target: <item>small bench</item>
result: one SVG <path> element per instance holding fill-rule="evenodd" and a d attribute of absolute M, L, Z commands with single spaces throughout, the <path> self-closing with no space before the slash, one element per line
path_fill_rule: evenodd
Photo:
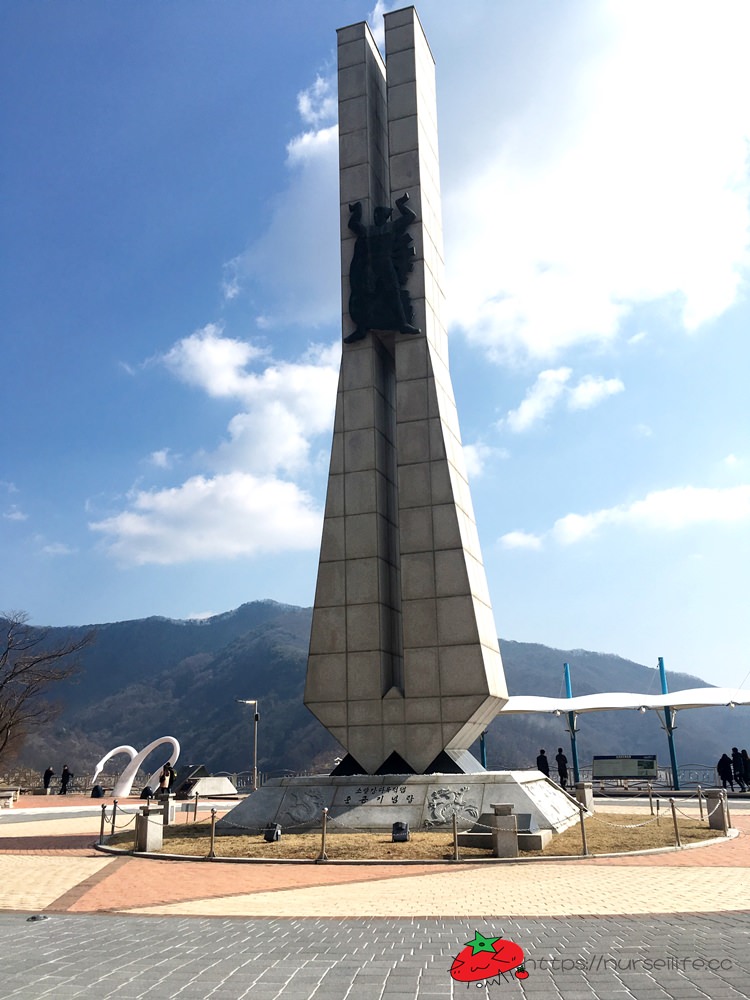
<path fill-rule="evenodd" d="M 18 797 L 18 792 L 15 790 L 0 790 L 0 808 L 12 808 Z"/>

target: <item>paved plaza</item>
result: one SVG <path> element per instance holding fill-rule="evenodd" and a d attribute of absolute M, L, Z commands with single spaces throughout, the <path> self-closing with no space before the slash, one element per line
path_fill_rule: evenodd
<path fill-rule="evenodd" d="M 740 835 L 732 840 L 669 853 L 563 862 L 349 865 L 189 862 L 103 856 L 91 847 L 99 834 L 99 816 L 80 812 L 91 800 L 69 800 L 63 815 L 46 800 L 21 800 L 12 813 L 0 816 L 0 998 L 228 998 L 263 1000 L 436 1000 L 441 997 L 534 997 L 540 1000 L 750 998 L 750 811 L 733 802 L 732 820 Z M 519 980 L 511 974 L 468 984 L 454 981 L 448 973 L 453 959 L 477 933 L 509 939 L 524 949 L 528 978 Z"/>

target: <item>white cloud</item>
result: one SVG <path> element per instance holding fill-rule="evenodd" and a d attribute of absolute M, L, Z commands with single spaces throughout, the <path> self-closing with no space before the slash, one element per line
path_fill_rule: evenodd
<path fill-rule="evenodd" d="M 541 536 L 521 531 L 515 531 L 504 534 L 500 539 L 500 542 L 503 547 L 509 549 L 520 549 L 541 550 L 543 543 Z"/>
<path fill-rule="evenodd" d="M 499 426 L 505 425 L 515 433 L 524 432 L 545 419 L 556 405 L 561 401 L 570 410 L 590 409 L 609 397 L 623 391 L 625 387 L 621 380 L 614 378 L 607 379 L 598 375 L 585 375 L 573 386 L 568 385 L 572 372 L 570 368 L 563 367 L 555 369 L 549 369 L 541 372 L 518 408 L 509 412 Z"/>
<path fill-rule="evenodd" d="M 217 450 L 203 456 L 214 469 L 224 472 L 239 468 L 261 476 L 281 470 L 298 472 L 309 463 L 313 439 L 332 427 L 340 354 L 340 343 L 313 346 L 297 361 L 275 361 L 265 352 L 244 341 L 223 337 L 220 328 L 210 325 L 175 344 L 162 359 L 169 369 L 180 379 L 205 391 L 211 396 L 235 399 L 244 408 L 229 421 L 228 437 Z M 261 361 L 265 364 L 260 371 L 249 370 L 249 364 Z"/>
<path fill-rule="evenodd" d="M 488 464 L 494 460 L 504 460 L 509 458 L 508 450 L 487 445 L 481 442 L 472 444 L 465 444 L 463 448 L 467 471 L 471 478 L 477 478 L 482 475 Z"/>
<path fill-rule="evenodd" d="M 287 147 L 288 184 L 273 200 L 270 221 L 265 231 L 252 242 L 248 249 L 224 265 L 223 289 L 226 300 L 235 299 L 245 290 L 254 302 L 262 302 L 257 321 L 260 328 L 267 329 L 286 323 L 314 327 L 337 322 L 340 313 L 338 163 L 338 128 L 334 125 L 305 131 L 291 139 Z"/>
<path fill-rule="evenodd" d="M 173 463 L 173 456 L 169 448 L 164 448 L 152 452 L 149 457 L 149 463 L 157 468 L 168 469 L 172 467 Z"/>
<path fill-rule="evenodd" d="M 549 531 L 539 534 L 516 531 L 501 536 L 500 543 L 506 548 L 542 549 L 546 538 L 566 547 L 594 537 L 601 529 L 608 527 L 627 527 L 657 532 L 682 530 L 703 525 L 735 524 L 750 521 L 750 484 L 731 488 L 675 487 L 650 493 L 640 500 L 584 514 L 570 513 L 556 520 Z"/>
<path fill-rule="evenodd" d="M 14 504 L 9 507 L 2 515 L 4 519 L 12 521 L 24 521 L 28 519 L 28 515 L 23 512 L 18 506 Z"/>
<path fill-rule="evenodd" d="M 337 95 L 335 85 L 335 78 L 318 76 L 312 85 L 299 93 L 297 97 L 298 110 L 302 121 L 319 129 L 321 125 L 334 123 L 337 113 Z"/>
<path fill-rule="evenodd" d="M 313 549 L 319 544 L 322 516 L 309 496 L 292 483 L 235 472 L 209 479 L 199 475 L 172 489 L 139 492 L 132 498 L 131 509 L 89 525 L 91 529 L 103 536 L 108 552 L 123 563 L 139 565 L 152 564 L 169 565 L 201 560 L 228 559 L 303 549 Z"/>
<path fill-rule="evenodd" d="M 284 475 L 317 472 L 313 443 L 318 435 L 331 432 L 341 344 L 313 345 L 298 360 L 274 361 L 267 352 L 251 343 L 223 336 L 220 326 L 210 324 L 178 342 L 159 359 L 178 379 L 215 397 L 233 400 L 243 407 L 228 423 L 228 437 L 215 449 L 196 456 L 214 475 L 198 475 L 168 489 L 134 489 L 123 511 L 90 523 L 89 527 L 104 537 L 107 551 L 124 563 L 170 564 L 205 559 L 222 559 L 314 547 L 319 541 L 321 516 L 309 495 Z M 151 464 L 163 469 L 171 467 L 173 455 L 168 447 L 151 453 Z"/>
<path fill-rule="evenodd" d="M 250 361 L 264 356 L 265 352 L 248 342 L 224 337 L 222 327 L 217 324 L 209 324 L 176 343 L 160 360 L 182 381 L 201 388 L 214 397 L 241 397 L 246 383 L 250 377 L 244 369 Z"/>
<path fill-rule="evenodd" d="M 443 84 L 454 113 L 443 148 L 449 289 L 448 302 L 453 321 L 497 359 L 523 354 L 552 359 L 572 345 L 612 341 L 635 305 L 670 300 L 685 331 L 694 330 L 725 312 L 739 296 L 742 274 L 747 272 L 750 223 L 747 140 L 750 129 L 750 67 L 745 43 L 750 31 L 750 7 L 742 1 L 709 6 L 697 2 L 664 0 L 658 4 L 603 3 L 596 8 L 560 7 L 554 32 L 546 22 L 514 24 L 514 44 L 528 53 L 528 65 L 520 65 L 511 54 L 482 62 L 470 48 L 471 70 L 462 82 L 457 68 Z M 503 5 L 480 4 L 487 39 L 503 38 L 508 12 Z M 471 124 L 457 119 L 461 105 L 474 107 L 476 119 L 486 123 L 482 142 L 472 142 Z M 556 53 L 548 46 L 561 36 L 566 40 Z M 523 80 L 515 101 L 514 74 Z"/>
<path fill-rule="evenodd" d="M 606 379 L 601 376 L 585 375 L 575 387 L 571 388 L 568 403 L 569 409 L 590 409 L 608 397 L 624 391 L 624 383 L 619 379 L 614 378 Z"/>
<path fill-rule="evenodd" d="M 39 552 L 43 555 L 53 557 L 63 557 L 76 554 L 78 550 L 76 548 L 61 542 L 48 542 L 43 535 L 39 534 L 33 536 L 33 541 Z"/>
<path fill-rule="evenodd" d="M 750 484 L 724 489 L 686 486 L 651 492 L 641 500 L 581 515 L 572 513 L 556 521 L 551 531 L 554 539 L 566 546 L 593 536 L 601 527 L 623 525 L 658 531 L 677 531 L 696 525 L 736 523 L 750 520 Z"/>
<path fill-rule="evenodd" d="M 533 386 L 528 390 L 525 398 L 517 409 L 508 412 L 505 421 L 510 429 L 516 433 L 525 431 L 546 417 L 565 389 L 565 385 L 572 373 L 570 368 L 559 368 L 542 371 Z"/>

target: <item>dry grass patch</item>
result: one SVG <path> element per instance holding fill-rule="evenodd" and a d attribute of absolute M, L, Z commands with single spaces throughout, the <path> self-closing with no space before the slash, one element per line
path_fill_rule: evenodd
<path fill-rule="evenodd" d="M 453 840 L 451 831 L 411 832 L 411 840 L 393 844 L 390 832 L 350 833 L 332 833 L 328 831 L 325 851 L 329 860 L 432 861 L 453 859 Z M 629 852 L 675 845 L 672 819 L 662 816 L 658 826 L 653 819 L 642 814 L 600 815 L 585 820 L 589 854 Z M 231 832 L 216 828 L 215 851 L 217 857 L 269 859 L 316 860 L 321 849 L 321 832 L 293 834 L 283 832 L 280 841 L 266 842 L 261 834 Z M 164 831 L 164 853 L 206 857 L 210 848 L 210 824 L 206 821 L 187 825 L 175 825 Z M 525 852 L 520 856 L 574 856 L 582 854 L 581 826 L 577 825 L 555 837 L 544 851 Z M 680 818 L 679 827 L 682 845 L 721 836 L 720 831 L 710 830 L 704 821 Z M 484 849 L 463 847 L 458 850 L 461 860 L 475 860 L 491 857 L 491 853 Z M 107 842 L 114 846 L 133 847 L 133 830 L 117 835 Z"/>
<path fill-rule="evenodd" d="M 661 816 L 657 825 L 656 818 L 639 814 L 596 814 L 584 822 L 589 854 L 605 854 L 630 852 L 675 846 L 675 831 L 671 816 Z M 563 856 L 580 855 L 582 851 L 582 838 L 579 823 L 555 837 L 544 851 L 524 852 L 524 856 Z M 706 821 L 678 817 L 678 827 L 682 845 L 708 840 L 722 835 L 721 831 L 709 829 Z"/>

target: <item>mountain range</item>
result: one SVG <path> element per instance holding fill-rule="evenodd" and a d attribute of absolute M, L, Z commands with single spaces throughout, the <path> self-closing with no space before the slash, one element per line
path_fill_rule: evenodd
<path fill-rule="evenodd" d="M 35 732 L 19 753 L 17 764 L 41 770 L 51 763 L 58 772 L 65 761 L 77 775 L 92 774 L 95 762 L 116 745 L 129 744 L 139 749 L 162 735 L 176 736 L 182 746 L 180 765 L 203 764 L 212 772 L 248 770 L 252 764 L 252 711 L 235 699 L 259 700 L 258 767 L 269 775 L 306 770 L 328 772 L 342 749 L 302 705 L 312 609 L 259 600 L 204 620 L 175 620 L 159 617 L 82 627 L 49 629 L 50 643 L 93 630 L 96 640 L 82 652 L 78 677 L 62 683 L 55 693 L 62 706 L 58 719 L 44 730 Z M 570 663 L 574 695 L 609 691 L 660 692 L 658 670 L 613 655 L 582 650 L 557 650 L 537 644 L 500 640 L 509 693 L 563 696 L 563 662 Z M 666 737 L 656 712 L 610 711 L 579 715 L 578 752 L 582 766 L 590 763 L 593 754 L 656 754 L 660 763 L 669 763 Z M 558 746 L 570 749 L 565 717 L 530 714 L 493 720 L 485 737 L 489 769 L 533 767 L 540 746 L 553 758 Z M 675 739 L 679 764 L 713 764 L 728 748 L 750 744 L 746 715 L 741 709 L 713 708 L 678 712 Z M 706 685 L 699 677 L 669 672 L 671 691 Z M 164 748 L 153 752 L 154 768 L 164 761 Z"/>

